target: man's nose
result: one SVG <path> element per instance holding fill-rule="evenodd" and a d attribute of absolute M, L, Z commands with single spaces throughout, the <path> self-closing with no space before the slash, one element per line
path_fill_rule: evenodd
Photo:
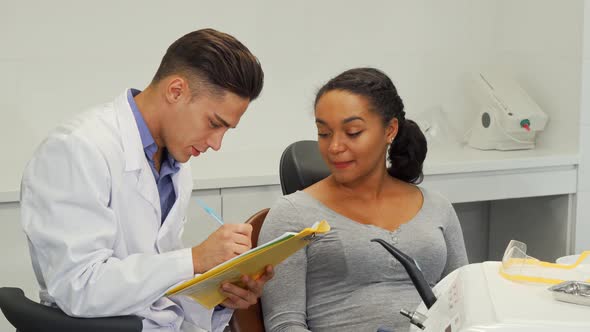
<path fill-rule="evenodd" d="M 221 131 L 218 133 L 213 134 L 208 141 L 208 145 L 215 151 L 218 151 L 221 147 L 222 142 L 225 132 L 226 131 Z"/>

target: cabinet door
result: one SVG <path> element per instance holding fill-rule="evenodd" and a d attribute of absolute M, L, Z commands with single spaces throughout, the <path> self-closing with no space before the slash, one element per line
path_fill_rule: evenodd
<path fill-rule="evenodd" d="M 572 238 L 573 231 L 571 213 L 571 199 L 573 195 L 557 195 L 553 196 L 500 200 L 491 202 L 490 213 L 490 231 L 489 254 L 491 260 L 501 260 L 504 252 L 510 240 L 515 239 L 527 244 L 527 254 L 543 261 L 554 262 L 556 258 L 566 255 L 571 254 Z"/>
<path fill-rule="evenodd" d="M 223 208 L 223 216 L 225 221 L 229 223 L 239 223 L 243 222 L 252 215 L 262 209 L 271 207 L 278 198 L 282 196 L 280 185 L 272 185 L 268 186 L 262 186 L 242 188 L 235 188 L 221 189 L 222 202 Z"/>
<path fill-rule="evenodd" d="M 460 222 L 464 238 L 465 245 L 469 263 L 477 263 L 485 261 L 489 259 L 489 219 L 490 201 L 482 202 L 456 203 L 453 206 Z"/>

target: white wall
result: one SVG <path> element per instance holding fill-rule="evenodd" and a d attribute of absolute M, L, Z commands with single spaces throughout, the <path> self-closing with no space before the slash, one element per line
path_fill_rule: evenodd
<path fill-rule="evenodd" d="M 584 39 L 582 81 L 581 90 L 580 124 L 579 128 L 580 148 L 580 162 L 578 170 L 578 179 L 577 210 L 576 217 L 577 221 L 576 230 L 576 252 L 590 249 L 590 1 L 586 0 L 584 12 L 585 18 L 584 23 Z"/>
<path fill-rule="evenodd" d="M 497 54 L 497 62 L 514 72 L 517 79 L 531 96 L 551 117 L 545 132 L 538 137 L 538 146 L 551 146 L 558 150 L 576 153 L 578 149 L 578 126 L 575 125 L 579 120 L 582 49 L 583 47 L 584 1 L 524 0 L 503 0 L 500 5 L 502 14 L 497 23 L 498 30 L 496 50 Z"/>
<path fill-rule="evenodd" d="M 5 164 L 0 175 L 0 191 L 17 191 L 23 167 L 40 141 L 57 123 L 92 105 L 108 101 L 128 87 L 142 88 L 148 84 L 167 46 L 183 34 L 192 30 L 210 26 L 233 34 L 241 40 L 261 59 L 266 75 L 266 84 L 260 99 L 253 103 L 237 131 L 229 133 L 224 143 L 224 154 L 205 155 L 194 161 L 197 170 L 215 172 L 215 165 L 230 161 L 233 153 L 263 150 L 277 156 L 293 140 L 315 137 L 311 106 L 315 92 L 326 80 L 344 70 L 356 66 L 375 66 L 387 72 L 396 83 L 410 114 L 438 105 L 452 114 L 451 121 L 463 130 L 473 112 L 463 84 L 466 73 L 484 64 L 504 63 L 516 69 L 524 85 L 551 116 L 550 126 L 558 127 L 559 118 L 567 124 L 578 114 L 579 66 L 572 60 L 580 57 L 581 1 L 433 1 L 370 1 L 356 2 L 326 1 L 280 2 L 276 1 L 216 2 L 181 1 L 175 3 L 109 0 L 93 3 L 60 0 L 50 2 L 11 2 L 4 4 L 0 14 L 1 29 L 0 86 L 3 95 L 0 99 L 0 132 L 5 139 L 0 140 L 0 150 L 8 152 L 12 161 Z M 240 170 L 246 174 L 258 172 L 244 157 Z M 575 150 L 577 137 L 562 145 Z M 576 128 L 565 132 L 575 134 Z"/>

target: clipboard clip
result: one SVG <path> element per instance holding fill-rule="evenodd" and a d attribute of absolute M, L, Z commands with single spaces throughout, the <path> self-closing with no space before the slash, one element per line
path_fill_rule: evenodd
<path fill-rule="evenodd" d="M 318 240 L 324 236 L 325 234 L 326 233 L 321 233 L 319 234 L 315 232 L 313 233 L 302 238 L 302 239 L 306 241 L 313 242 Z"/>
<path fill-rule="evenodd" d="M 303 236 L 303 240 L 307 241 L 311 241 L 310 242 L 316 239 L 316 233 L 313 233 L 311 234 L 304 237 Z"/>

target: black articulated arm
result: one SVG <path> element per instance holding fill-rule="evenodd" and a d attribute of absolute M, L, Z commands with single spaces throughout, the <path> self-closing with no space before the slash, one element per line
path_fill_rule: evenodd
<path fill-rule="evenodd" d="M 392 245 L 381 239 L 373 239 L 370 241 L 379 243 L 397 259 L 404 267 L 409 276 L 422 299 L 428 309 L 437 301 L 437 299 L 428 283 L 425 279 L 419 267 L 413 258 L 410 257 Z"/>

